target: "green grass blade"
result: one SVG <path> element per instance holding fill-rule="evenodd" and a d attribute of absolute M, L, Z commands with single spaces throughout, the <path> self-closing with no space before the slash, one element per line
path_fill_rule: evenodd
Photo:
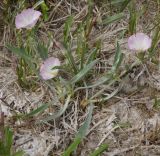
<path fill-rule="evenodd" d="M 114 78 L 113 80 L 109 82 L 109 83 L 105 85 L 106 86 L 98 91 L 99 92 L 94 93 L 94 95 L 89 99 L 95 99 L 93 98 L 99 97 L 100 94 L 101 96 L 102 92 L 103 94 L 106 89 L 107 88 L 108 88 L 115 83 L 115 82 Z"/>
<path fill-rule="evenodd" d="M 116 52 L 114 59 L 114 62 L 111 70 L 112 72 L 116 72 L 116 71 L 120 65 L 123 59 L 123 55 L 124 56 L 122 52 L 121 54 L 121 51 L 119 43 L 117 41 Z"/>
<path fill-rule="evenodd" d="M 71 16 L 70 15 L 66 21 L 64 28 L 64 33 L 63 31 L 64 37 L 64 44 L 68 44 L 66 43 L 68 42 L 70 38 L 69 39 L 72 23 L 73 25 L 73 17 Z"/>
<path fill-rule="evenodd" d="M 13 133 L 7 126 L 5 129 L 5 134 L 4 138 L 5 136 L 4 144 L 5 142 L 5 147 L 8 155 L 12 154 L 11 153 L 11 149 L 13 141 Z"/>
<path fill-rule="evenodd" d="M 105 97 L 98 99 L 89 99 L 88 102 L 91 103 L 91 102 L 94 103 L 100 102 L 98 103 L 106 101 L 113 97 L 114 96 L 120 91 L 121 87 L 122 86 L 119 87 L 111 93 L 109 94 Z"/>
<path fill-rule="evenodd" d="M 92 62 L 94 59 L 95 61 L 96 55 L 97 57 L 97 52 L 98 52 L 97 48 L 94 48 L 93 50 L 88 57 L 86 65 L 87 64 L 88 64 Z"/>
<path fill-rule="evenodd" d="M 88 57 L 86 62 L 88 62 L 85 64 L 88 64 L 94 60 L 95 60 L 97 56 L 99 51 L 100 51 L 101 47 L 101 42 L 99 39 L 96 44 L 96 46 L 93 50 Z"/>
<path fill-rule="evenodd" d="M 27 54 L 25 48 L 19 48 L 9 45 L 6 46 L 8 50 L 9 50 L 18 56 L 22 58 L 27 61 L 32 62 L 33 60 L 33 58 L 29 55 Z"/>
<path fill-rule="evenodd" d="M 63 154 L 62 156 L 70 156 L 72 152 L 76 150 L 78 145 L 81 143 L 81 138 L 78 137 L 74 139 L 74 141 L 67 149 Z"/>
<path fill-rule="evenodd" d="M 48 57 L 48 51 L 47 46 L 46 48 L 43 44 L 39 43 L 38 43 L 37 47 L 37 51 L 41 58 L 44 60 Z"/>
<path fill-rule="evenodd" d="M 40 4 L 42 10 L 43 16 L 44 21 L 48 21 L 49 16 L 48 13 L 49 8 L 48 7 L 45 2 L 44 2 Z"/>
<path fill-rule="evenodd" d="M 104 83 L 109 82 L 110 82 L 110 81 L 115 79 L 114 75 L 116 71 L 122 62 L 124 54 L 123 56 L 123 52 L 122 54 L 121 51 L 119 43 L 117 41 L 116 53 L 114 59 L 114 61 L 111 71 L 106 74 L 105 75 L 101 77 L 90 85 L 86 87 L 80 87 L 76 89 L 76 91 L 80 89 L 84 89 L 96 87 Z"/>
<path fill-rule="evenodd" d="M 129 30 L 130 34 L 134 34 L 136 32 L 137 18 L 137 13 L 135 12 L 130 12 L 129 26 Z"/>
<path fill-rule="evenodd" d="M 120 20 L 123 18 L 124 18 L 124 13 L 118 13 L 118 14 L 111 16 L 107 18 L 102 21 L 102 24 L 107 25 Z"/>
<path fill-rule="evenodd" d="M 124 10 L 131 1 L 132 0 L 125 0 L 122 4 L 121 8 L 121 12 L 124 11 Z"/>
<path fill-rule="evenodd" d="M 25 118 L 31 117 L 37 114 L 42 112 L 48 108 L 50 104 L 49 102 L 48 104 L 44 104 L 39 107 L 36 109 L 25 115 L 24 117 L 27 117 Z"/>
<path fill-rule="evenodd" d="M 86 40 L 85 35 L 84 27 L 81 23 L 80 25 L 77 31 L 78 31 L 77 34 L 77 47 L 76 52 L 78 53 L 80 60 L 80 69 L 82 69 L 84 65 L 85 61 L 85 55 L 88 50 L 88 44 Z"/>
<path fill-rule="evenodd" d="M 44 0 L 40 0 L 36 3 L 35 3 L 33 7 L 34 9 L 43 3 L 44 3 Z"/>
<path fill-rule="evenodd" d="M 108 144 L 103 144 L 99 146 L 98 149 L 97 149 L 92 153 L 88 156 L 100 156 L 104 151 L 108 149 Z"/>
<path fill-rule="evenodd" d="M 160 38 L 160 31 L 158 30 L 160 30 L 158 26 L 156 30 L 155 30 L 152 42 L 152 45 L 149 51 L 149 57 L 155 56 L 154 55 L 156 51 L 156 48 L 159 42 Z"/>
<path fill-rule="evenodd" d="M 8 49 L 9 50 L 15 54 L 19 57 L 25 60 L 28 65 L 30 68 L 31 69 L 33 70 L 36 75 L 39 75 L 39 73 L 38 73 L 36 68 L 35 65 L 36 62 L 33 58 L 33 57 L 28 54 L 27 55 L 26 49 L 22 47 L 23 48 L 19 48 L 9 45 L 6 46 Z"/>
<path fill-rule="evenodd" d="M 111 71 L 106 74 L 105 75 L 101 77 L 90 85 L 86 87 L 80 87 L 76 89 L 76 91 L 80 89 L 84 89 L 96 87 L 104 83 L 109 82 L 110 82 L 110 81 L 115 79 L 114 76 L 115 73 L 118 68 L 122 62 L 124 54 L 123 56 L 123 52 L 122 54 L 121 51 L 119 43 L 117 41 L 116 53 L 114 59 L 114 61 Z"/>
<path fill-rule="evenodd" d="M 127 0 L 112 0 L 111 3 L 111 5 L 117 5 L 118 3 L 118 5 L 124 2 L 125 1 Z"/>
<path fill-rule="evenodd" d="M 92 116 L 93 108 L 94 107 L 92 103 L 89 108 L 89 112 L 86 119 L 84 123 L 80 128 L 78 134 L 77 134 L 75 139 L 74 140 L 74 141 L 66 150 L 63 154 L 62 156 L 70 156 L 72 152 L 74 152 L 77 148 L 77 147 L 81 142 L 82 140 L 86 135 L 90 125 Z"/>
<path fill-rule="evenodd" d="M 0 140 L 0 156 L 5 156 L 7 154 L 6 149 L 4 145 L 4 142 Z M 7 148 L 7 150 L 8 150 L 8 149 Z"/>
<path fill-rule="evenodd" d="M 136 29 L 137 25 L 138 15 L 136 9 L 136 5 L 134 1 L 129 5 L 128 9 L 129 8 L 130 17 L 129 20 L 129 33 L 132 34 L 136 33 Z"/>
<path fill-rule="evenodd" d="M 36 122 L 38 123 L 45 122 L 49 122 L 47 121 L 53 120 L 61 116 L 66 110 L 70 101 L 71 97 L 71 95 L 68 95 L 68 96 L 65 103 L 61 109 L 60 109 L 58 113 L 51 115 L 45 118 L 40 121 Z"/>
<path fill-rule="evenodd" d="M 69 63 L 71 66 L 75 74 L 79 71 L 78 70 L 76 64 L 74 60 L 74 58 L 70 50 L 69 49 L 68 47 L 66 50 L 66 56 L 69 62 Z"/>
<path fill-rule="evenodd" d="M 84 67 L 80 72 L 71 79 L 70 83 L 73 84 L 79 81 L 85 76 L 87 75 L 89 71 L 93 68 L 98 61 L 98 60 L 99 59 L 95 60 L 92 62 L 85 66 Z"/>
<path fill-rule="evenodd" d="M 0 156 L 23 156 L 24 152 L 20 151 L 16 152 L 15 154 L 12 149 L 13 139 L 13 133 L 9 127 L 5 127 L 5 131 L 4 138 L 3 137 L 0 141 Z"/>
<path fill-rule="evenodd" d="M 82 25 L 85 25 L 84 30 L 85 28 L 85 36 L 86 40 L 87 40 L 92 30 L 93 26 L 93 12 L 94 4 L 93 0 L 87 0 L 88 8 L 88 14 L 86 16 L 85 20 L 85 24 L 82 23 Z"/>
<path fill-rule="evenodd" d="M 88 129 L 89 129 L 92 117 L 92 114 L 94 106 L 93 104 L 90 104 L 89 109 L 89 111 L 86 119 L 84 123 L 80 128 L 78 134 L 77 133 L 76 137 L 84 138 L 87 133 Z"/>
<path fill-rule="evenodd" d="M 114 80 L 114 78 L 113 74 L 109 72 L 110 73 L 108 73 L 104 76 L 101 77 L 90 85 L 85 87 L 80 87 L 75 90 L 76 91 L 82 89 L 86 89 L 96 87 L 104 83 L 111 82 L 109 81 Z"/>
<path fill-rule="evenodd" d="M 71 27 L 73 23 L 73 17 L 71 16 L 70 15 L 65 23 L 63 35 L 64 37 L 64 46 L 66 51 L 64 52 L 66 52 L 66 56 L 69 62 L 69 63 L 73 69 L 75 74 L 76 73 L 77 73 L 78 70 L 76 64 L 74 60 L 74 58 L 71 51 L 70 44 L 71 44 L 70 41 L 70 35 Z"/>

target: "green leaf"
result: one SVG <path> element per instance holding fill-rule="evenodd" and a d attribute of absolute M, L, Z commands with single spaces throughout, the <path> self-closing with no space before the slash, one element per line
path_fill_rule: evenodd
<path fill-rule="evenodd" d="M 90 85 L 85 87 L 80 87 L 74 90 L 77 91 L 78 90 L 91 88 L 96 87 L 104 83 L 110 82 L 110 81 L 115 79 L 112 73 L 110 72 L 101 77 Z"/>
<path fill-rule="evenodd" d="M 102 24 L 107 25 L 113 23 L 113 22 L 121 20 L 123 17 L 124 19 L 124 13 L 118 13 L 118 14 L 111 16 L 106 19 L 105 18 L 102 22 Z"/>
<path fill-rule="evenodd" d="M 80 89 L 84 89 L 96 87 L 104 83 L 109 82 L 110 82 L 110 81 L 115 79 L 115 76 L 114 75 L 116 71 L 120 65 L 123 59 L 123 54 L 121 52 L 119 43 L 117 41 L 116 53 L 114 59 L 114 61 L 111 71 L 108 72 L 108 73 L 101 77 L 90 85 L 85 87 L 80 87 L 75 90 L 76 91 Z"/>
<path fill-rule="evenodd" d="M 92 117 L 92 114 L 94 106 L 93 104 L 90 104 L 89 109 L 89 111 L 86 119 L 84 123 L 80 128 L 78 134 L 77 133 L 76 137 L 84 138 L 87 133 L 88 129 L 89 129 Z"/>
<path fill-rule="evenodd" d="M 81 24 L 83 23 L 81 23 L 78 29 L 78 31 L 76 35 L 77 35 L 77 45 L 76 52 L 77 52 L 80 59 L 80 69 L 82 69 L 84 65 L 85 61 L 85 55 L 88 50 L 88 44 L 86 40 L 85 35 L 84 26 Z"/>
<path fill-rule="evenodd" d="M 155 96 L 154 103 L 153 107 L 157 109 L 160 108 L 160 99 L 159 99 L 156 97 Z"/>
<path fill-rule="evenodd" d="M 34 9 L 43 3 L 44 3 L 44 0 L 39 0 L 39 1 L 35 3 L 33 7 Z"/>
<path fill-rule="evenodd" d="M 88 39 L 93 27 L 93 17 L 94 19 L 93 14 L 94 4 L 93 0 L 89 0 L 87 1 L 88 5 L 88 12 L 85 18 L 84 19 L 84 23 L 82 22 L 83 27 L 84 25 L 85 34 L 85 38 Z"/>
<path fill-rule="evenodd" d="M 89 112 L 86 119 L 84 123 L 80 128 L 78 133 L 75 138 L 73 143 L 69 146 L 63 154 L 62 156 L 70 156 L 72 152 L 76 150 L 78 145 L 79 145 L 82 140 L 86 135 L 90 125 L 92 116 L 93 108 L 94 107 L 92 103 L 89 108 Z"/>
<path fill-rule="evenodd" d="M 26 49 L 22 47 L 23 48 L 19 48 L 9 45 L 6 46 L 7 48 L 8 49 L 12 52 L 18 56 L 22 58 L 26 61 L 32 62 L 33 60 L 32 56 L 31 56 L 26 53 Z"/>
<path fill-rule="evenodd" d="M 108 144 L 103 144 L 99 146 L 98 149 L 97 149 L 92 153 L 88 156 L 100 156 L 104 151 L 108 149 Z"/>
<path fill-rule="evenodd" d="M 71 16 L 69 16 L 66 21 L 64 28 L 64 33 L 63 31 L 64 35 L 64 43 L 66 44 L 68 42 L 70 34 L 69 35 L 71 28 L 71 27 L 73 23 L 73 17 Z"/>
<path fill-rule="evenodd" d="M 4 142 L 0 140 L 0 156 L 5 156 L 7 152 L 5 152 L 9 150 L 5 148 L 4 143 Z"/>
<path fill-rule="evenodd" d="M 95 60 L 95 59 L 97 55 L 98 49 L 96 48 L 95 47 L 88 57 L 86 65 L 87 64 L 88 64 L 94 60 Z"/>
<path fill-rule="evenodd" d="M 70 156 L 72 152 L 76 150 L 78 145 L 80 144 L 81 140 L 82 139 L 78 137 L 76 138 L 75 138 L 73 143 L 69 146 L 62 156 Z"/>
<path fill-rule="evenodd" d="M 3 137 L 1 141 L 0 139 L 0 156 L 23 156 L 24 152 L 20 151 L 19 151 L 15 153 L 12 151 L 13 137 L 13 133 L 9 127 L 5 127 L 5 131 L 4 138 Z"/>
<path fill-rule="evenodd" d="M 88 62 L 85 64 L 88 64 L 94 60 L 95 60 L 97 55 L 100 50 L 101 46 L 101 42 L 99 39 L 96 44 L 96 46 L 93 50 L 88 57 L 86 62 Z"/>
<path fill-rule="evenodd" d="M 112 0 L 111 3 L 111 5 L 115 5 L 123 3 L 123 2 L 127 0 Z"/>
<path fill-rule="evenodd" d="M 5 46 L 12 52 L 18 56 L 19 57 L 25 60 L 29 67 L 38 75 L 37 70 L 35 66 L 35 62 L 36 63 L 32 56 L 31 56 L 27 53 L 26 49 L 22 47 L 23 48 L 19 48 L 9 45 Z"/>
<path fill-rule="evenodd" d="M 42 112 L 48 108 L 50 104 L 49 102 L 48 104 L 44 104 L 39 107 L 36 109 L 25 115 L 24 117 L 31 117 L 37 114 Z"/>
<path fill-rule="evenodd" d="M 71 37 L 70 39 L 70 34 L 71 28 L 73 21 L 73 17 L 71 16 L 69 16 L 65 24 L 64 29 L 63 35 L 64 37 L 64 45 L 66 52 L 65 50 L 66 56 L 70 65 L 73 69 L 74 73 L 77 73 L 78 70 L 77 69 L 76 62 L 75 64 L 74 58 L 72 54 L 70 44 L 71 44 L 70 41 Z"/>
<path fill-rule="evenodd" d="M 94 67 L 92 66 L 96 66 L 95 65 L 98 61 L 98 59 L 93 61 L 92 62 L 85 66 L 84 67 L 80 72 L 71 79 L 70 83 L 73 84 L 79 81 L 85 76 L 86 76 L 86 74 Z"/>
<path fill-rule="evenodd" d="M 69 63 L 71 66 L 75 74 L 76 74 L 78 70 L 76 64 L 74 60 L 74 58 L 70 50 L 67 49 L 66 52 L 66 58 L 67 58 Z"/>
<path fill-rule="evenodd" d="M 136 12 L 132 12 L 130 13 L 129 26 L 129 31 L 132 35 L 133 34 L 136 32 L 137 18 L 137 13 Z"/>
<path fill-rule="evenodd" d="M 99 102 L 97 103 L 103 102 L 108 100 L 117 94 L 120 90 L 122 86 L 119 87 L 113 91 L 113 92 L 109 94 L 105 97 L 98 99 L 92 99 L 92 98 L 88 100 L 88 103 L 95 103 Z M 98 94 L 97 92 L 96 94 Z"/>
<path fill-rule="evenodd" d="M 116 80 L 113 79 L 110 81 L 111 82 L 106 85 L 104 86 L 106 87 L 104 87 L 97 92 L 95 93 L 94 94 L 90 99 L 92 99 L 96 97 L 99 97 L 99 95 L 103 94 L 106 89 L 107 88 L 108 88 L 114 83 L 115 83 Z"/>
<path fill-rule="evenodd" d="M 41 2 L 41 6 L 40 4 L 42 10 L 43 16 L 44 21 L 48 21 L 49 16 L 48 13 L 49 8 L 48 7 L 44 1 L 42 4 Z"/>
<path fill-rule="evenodd" d="M 48 58 L 48 51 L 47 47 L 46 47 L 42 44 L 38 43 L 37 47 L 37 51 L 41 58 L 44 60 L 47 58 Z"/>
<path fill-rule="evenodd" d="M 124 10 L 131 1 L 132 0 L 126 0 L 122 3 L 121 12 L 124 11 Z"/>
<path fill-rule="evenodd" d="M 5 129 L 5 137 L 4 135 L 5 139 L 5 142 L 4 140 L 5 146 L 5 147 L 7 150 L 7 154 L 10 155 L 12 145 L 13 139 L 13 133 L 7 126 Z"/>
<path fill-rule="evenodd" d="M 46 122 L 51 121 L 49 120 L 53 120 L 61 116 L 66 110 L 70 101 L 71 95 L 68 95 L 68 96 L 65 103 L 62 108 L 57 112 L 59 113 L 54 114 L 49 116 L 44 119 L 43 119 L 39 122 L 39 121 L 36 123 Z"/>
<path fill-rule="evenodd" d="M 136 33 L 136 28 L 137 24 L 138 16 L 136 8 L 136 3 L 134 1 L 129 5 L 128 9 L 129 8 L 130 17 L 129 20 L 129 32 L 132 34 Z"/>
<path fill-rule="evenodd" d="M 116 72 L 116 71 L 120 65 L 123 59 L 123 53 L 121 53 L 121 51 L 119 43 L 117 41 L 116 53 L 114 58 L 114 62 L 111 70 L 112 72 Z"/>
<path fill-rule="evenodd" d="M 160 30 L 158 26 L 157 29 L 155 29 L 152 42 L 152 45 L 149 51 L 149 57 L 153 57 L 156 51 L 156 49 L 160 39 L 160 31 L 158 30 Z"/>

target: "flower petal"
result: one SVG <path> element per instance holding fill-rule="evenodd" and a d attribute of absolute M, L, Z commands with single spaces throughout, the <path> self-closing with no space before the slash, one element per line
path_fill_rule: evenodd
<path fill-rule="evenodd" d="M 40 68 L 40 77 L 41 75 L 42 79 L 47 80 L 53 78 L 57 76 L 59 70 L 57 69 L 52 69 L 56 66 L 60 66 L 60 62 L 58 58 L 51 57 L 47 59 L 43 62 L 43 63 Z"/>
<path fill-rule="evenodd" d="M 152 39 L 148 36 L 143 33 L 139 33 L 135 34 L 129 37 L 128 42 L 128 46 L 130 50 L 141 51 L 145 51 L 151 47 Z"/>
<path fill-rule="evenodd" d="M 38 20 L 41 14 L 41 12 L 39 11 L 37 11 L 31 8 L 24 10 L 19 14 L 17 15 L 15 20 L 16 28 L 18 29 L 23 28 L 32 29 L 30 28 L 34 27 Z"/>

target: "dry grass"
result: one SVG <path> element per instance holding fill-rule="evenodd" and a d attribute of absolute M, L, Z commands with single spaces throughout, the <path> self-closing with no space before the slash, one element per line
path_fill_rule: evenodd
<path fill-rule="evenodd" d="M 98 103 L 95 107 L 91 127 L 87 136 L 78 149 L 78 156 L 87 156 L 90 152 L 92 150 L 96 148 L 102 143 L 109 143 L 109 150 L 102 155 L 106 156 L 130 156 L 134 155 L 153 156 L 160 155 L 160 138 L 159 134 L 160 130 L 160 122 L 159 109 L 154 107 L 154 101 L 155 97 L 159 98 L 160 82 L 159 76 L 160 74 L 159 68 L 150 63 L 138 66 L 137 66 L 123 78 L 121 82 L 123 85 L 122 89 L 116 96 L 104 103 Z M 57 99 L 54 93 L 47 88 L 46 85 L 40 85 L 34 92 L 23 90 L 17 82 L 17 77 L 15 74 L 15 66 L 16 60 L 14 56 L 5 49 L 4 45 L 9 42 L 13 42 L 13 33 L 10 25 L 6 25 L 1 29 L 0 56 L 0 112 L 4 112 L 5 116 L 5 124 L 11 126 L 14 131 L 14 146 L 18 149 L 22 149 L 31 156 L 47 156 L 49 155 L 60 156 L 72 141 L 78 129 L 83 122 L 86 116 L 86 110 L 80 106 L 83 95 L 77 94 L 63 116 L 51 122 L 36 125 L 31 121 L 15 122 L 12 117 L 16 113 L 28 112 L 38 106 L 43 102 L 51 101 L 53 99 Z M 66 0 L 56 1 L 49 0 L 48 3 L 50 7 L 49 20 L 45 23 L 43 23 L 43 29 L 39 31 L 40 38 L 45 41 L 47 40 L 46 32 L 50 31 L 54 39 L 50 49 L 50 55 L 58 55 L 60 58 L 59 50 L 53 45 L 62 41 L 64 24 L 66 18 L 70 15 L 74 15 L 75 24 L 73 27 L 73 31 L 78 23 L 80 23 L 87 13 L 86 1 L 68 1 Z M 89 41 L 91 46 L 99 38 L 102 42 L 102 47 L 100 56 L 101 60 L 96 67 L 97 69 L 95 74 L 102 73 L 110 68 L 113 61 L 115 46 L 115 41 L 128 27 L 128 11 L 125 11 L 126 18 L 116 23 L 103 27 L 95 26 Z M 157 15 L 158 6 L 156 1 L 152 0 L 151 1 L 137 2 L 137 8 L 141 8 L 144 4 L 148 4 L 144 16 L 139 20 L 137 30 L 138 31 L 146 32 L 152 35 L 153 31 L 154 21 Z M 126 43 L 127 35 L 119 40 L 121 45 L 122 51 L 125 55 L 124 63 L 128 64 L 134 62 L 135 57 L 127 50 Z M 97 3 L 94 8 L 94 15 L 100 20 L 105 16 L 109 15 L 109 5 L 103 6 Z M 57 108 L 61 108 L 61 103 L 57 103 L 55 109 L 48 109 L 43 113 L 44 117 L 46 114 L 55 112 Z M 106 94 L 111 91 L 115 90 L 116 86 L 105 87 L 104 94 Z M 124 67 L 122 64 L 121 70 L 123 71 Z M 36 120 L 39 120 L 40 116 L 37 116 Z M 95 92 L 93 89 L 93 95 Z"/>

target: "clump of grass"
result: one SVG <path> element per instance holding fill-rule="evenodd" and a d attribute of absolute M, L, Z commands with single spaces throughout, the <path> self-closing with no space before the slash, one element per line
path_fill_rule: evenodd
<path fill-rule="evenodd" d="M 30 30 L 15 30 L 16 42 L 14 47 L 12 43 L 7 45 L 8 50 L 12 52 L 17 55 L 18 59 L 17 71 L 18 81 L 22 88 L 27 89 L 32 89 L 38 84 L 43 82 L 52 90 L 57 94 L 58 99 L 60 103 L 63 103 L 62 106 L 58 112 L 51 115 L 42 116 L 38 120 L 33 123 L 38 124 L 45 122 L 45 123 L 57 118 L 64 114 L 72 100 L 76 97 L 77 94 L 82 94 L 80 101 L 84 108 L 93 103 L 103 102 L 109 99 L 119 92 L 120 87 L 106 95 L 103 93 L 106 88 L 112 85 L 119 80 L 119 68 L 121 64 L 123 59 L 123 55 L 121 51 L 120 46 L 117 41 L 116 46 L 115 56 L 112 68 L 108 71 L 99 75 L 97 75 L 98 79 L 96 81 L 94 74 L 96 65 L 100 59 L 99 57 L 101 53 L 101 40 L 95 40 L 94 43 L 90 44 L 90 38 L 92 33 L 94 29 L 95 22 L 95 18 L 93 12 L 94 4 L 91 0 L 88 3 L 88 12 L 84 19 L 83 19 L 81 23 L 75 24 L 73 16 L 69 16 L 66 21 L 64 25 L 62 46 L 63 46 L 61 53 L 64 59 L 61 66 L 57 68 L 60 70 L 59 75 L 55 78 L 46 82 L 40 77 L 39 72 L 40 64 L 48 58 L 50 57 L 49 50 L 49 42 L 47 46 L 37 37 L 38 31 L 42 26 L 38 24 Z M 93 105 L 91 105 L 89 113 L 84 124 L 80 129 L 73 142 L 66 150 L 63 155 L 65 156 L 69 156 L 72 152 L 76 151 L 77 146 L 79 145 L 86 135 L 90 125 L 92 113 Z M 21 119 L 26 120 L 35 117 L 43 112 L 50 107 L 53 107 L 53 101 L 42 105 L 36 109 L 27 114 L 17 114 L 17 120 Z M 123 13 L 119 13 L 103 20 L 102 25 L 107 25 L 117 21 L 124 17 Z M 101 146 L 95 151 L 90 155 L 97 155 L 103 152 L 107 148 L 106 144 L 105 146 Z M 43 3 L 42 8 L 43 16 L 44 20 L 48 20 L 47 9 L 46 4 Z M 74 42 L 76 47 L 74 51 L 72 49 Z M 96 91 L 93 93 L 90 91 L 94 89 Z M 73 25 L 77 25 L 75 26 L 73 30 Z"/>
<path fill-rule="evenodd" d="M 109 86 L 118 80 L 118 69 L 122 62 L 123 56 L 120 49 L 120 45 L 117 43 L 115 58 L 113 64 L 112 69 L 106 73 L 103 73 L 103 76 L 99 76 L 98 75 L 99 79 L 95 81 L 92 75 L 95 66 L 99 61 L 98 55 L 100 55 L 101 47 L 101 43 L 98 39 L 91 47 L 89 44 L 89 38 L 94 26 L 93 6 L 93 2 L 89 0 L 88 5 L 88 13 L 82 22 L 83 23 L 78 24 L 74 31 L 72 31 L 74 20 L 72 16 L 68 17 L 66 21 L 64 26 L 63 37 L 63 47 L 62 53 L 66 60 L 66 64 L 64 64 L 59 68 L 62 74 L 65 71 L 66 76 L 64 77 L 60 76 L 52 80 L 52 82 L 57 85 L 53 86 L 49 85 L 49 87 L 54 89 L 58 95 L 60 101 L 68 101 L 67 105 L 71 99 L 75 95 L 80 91 L 86 91 L 89 89 L 98 88 L 104 84 Z M 17 67 L 18 80 L 22 87 L 32 87 L 32 82 L 36 82 L 38 79 L 42 79 L 39 76 L 39 68 L 37 68 L 40 63 L 38 60 L 44 60 L 48 57 L 48 47 L 39 41 L 36 36 L 35 37 L 38 27 L 30 30 L 24 30 L 18 33 L 18 47 L 16 47 L 9 45 L 7 47 L 10 51 L 14 52 L 19 58 L 19 63 Z M 117 93 L 120 90 L 118 89 L 114 91 L 106 97 L 103 96 L 104 87 L 92 95 L 87 95 L 83 100 L 85 100 L 85 105 L 91 103 L 95 103 L 105 101 L 109 99 Z M 107 24 L 112 23 L 120 19 L 119 14 L 109 18 Z M 32 80 L 27 82 L 26 76 L 36 76 L 37 80 Z M 26 38 L 26 42 L 24 45 L 24 39 L 22 39 L 23 31 L 27 33 Z M 72 51 L 73 42 L 77 41 L 76 42 L 76 50 Z M 61 112 L 56 114 L 61 114 L 65 112 L 64 108 L 68 108 L 65 106 Z M 52 117 L 48 117 L 47 121 L 50 119 L 55 119 Z M 88 100 L 88 96 L 90 97 Z M 66 99 L 70 99 L 69 101 Z"/>
<path fill-rule="evenodd" d="M 13 133 L 9 127 L 4 127 L 4 134 L 2 138 L 1 140 L 0 138 L 0 155 L 3 156 L 23 156 L 24 154 L 24 152 L 23 151 L 19 151 L 15 152 L 12 147 L 13 143 Z"/>

